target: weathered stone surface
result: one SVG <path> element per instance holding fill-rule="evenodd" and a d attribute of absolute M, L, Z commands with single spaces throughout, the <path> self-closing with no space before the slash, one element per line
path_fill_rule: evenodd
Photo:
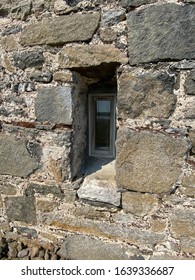
<path fill-rule="evenodd" d="M 8 184 L 0 182 L 0 194 L 13 195 L 17 194 L 16 193 L 16 190 L 14 186 L 8 183 Z"/>
<path fill-rule="evenodd" d="M 62 124 L 71 125 L 72 123 L 72 88 L 68 86 L 64 87 L 57 87 L 43 88 L 39 90 L 36 100 L 35 104 L 35 108 L 36 120 L 40 122 L 47 122 L 57 124 Z"/>
<path fill-rule="evenodd" d="M 154 195 L 148 194 L 143 194 L 132 192 L 126 192 L 122 194 L 122 207 L 125 213 L 130 213 L 139 216 L 144 216 L 153 212 L 158 205 L 158 200 Z"/>
<path fill-rule="evenodd" d="M 154 232 L 163 232 L 166 228 L 166 220 L 158 219 L 153 219 L 151 223 L 151 230 Z"/>
<path fill-rule="evenodd" d="M 181 244 L 180 242 L 181 246 L 180 244 L 182 250 L 186 253 L 195 254 L 195 239 L 192 239 L 188 237 L 181 237 L 180 240 Z"/>
<path fill-rule="evenodd" d="M 41 73 L 43 72 L 38 71 L 31 73 L 30 78 L 30 79 L 34 80 L 38 82 L 46 83 L 50 83 L 52 80 L 52 74 L 49 72 Z"/>
<path fill-rule="evenodd" d="M 121 205 L 120 204 L 120 194 L 117 190 L 116 186 L 114 182 L 110 182 L 106 180 L 101 180 L 86 178 L 83 183 L 83 184 L 77 192 L 79 198 L 98 202 L 108 203 L 117 206 Z"/>
<path fill-rule="evenodd" d="M 181 0 L 185 3 L 190 3 L 194 4 L 195 2 L 195 0 Z"/>
<path fill-rule="evenodd" d="M 11 72 L 15 72 L 16 68 L 15 70 L 15 66 L 14 68 L 11 62 L 10 61 L 10 60 L 7 55 L 2 55 L 2 65 L 7 71 L 13 73 Z"/>
<path fill-rule="evenodd" d="M 112 45 L 79 45 L 71 47 L 64 47 L 59 54 L 59 64 L 60 68 L 67 68 L 75 70 L 85 77 L 98 79 L 107 80 L 111 79 L 114 75 L 116 71 L 116 68 L 119 64 L 127 62 L 127 57 Z"/>
<path fill-rule="evenodd" d="M 30 237 L 31 238 L 37 238 L 38 236 L 37 231 L 35 229 L 24 227 L 17 227 L 17 233 L 21 235 Z"/>
<path fill-rule="evenodd" d="M 126 56 L 113 46 L 111 45 L 76 45 L 78 46 L 68 47 L 65 46 L 59 54 L 59 64 L 60 68 L 77 68 L 81 67 L 83 68 L 92 66 L 96 66 L 100 65 L 104 63 L 118 63 L 118 64 L 127 62 L 127 60 Z"/>
<path fill-rule="evenodd" d="M 55 1 L 51 0 L 33 0 L 32 3 L 32 12 L 36 14 L 37 15 L 38 13 L 38 15 L 43 11 L 49 10 L 50 11 L 52 5 L 53 7 L 53 2 Z"/>
<path fill-rule="evenodd" d="M 26 177 L 38 168 L 38 162 L 35 158 L 31 157 L 31 156 L 26 147 L 27 141 L 23 140 L 24 139 L 19 139 L 10 135 L 2 135 L 4 134 L 0 135 L 0 174 L 7 174 L 20 177 Z"/>
<path fill-rule="evenodd" d="M 32 5 L 32 1 L 30 0 L 16 0 L 12 1 L 8 0 L 1 0 L 0 7 L 0 15 L 2 16 L 6 16 L 10 13 L 12 18 L 17 19 L 25 20 L 30 13 L 31 11 Z"/>
<path fill-rule="evenodd" d="M 15 61 L 15 66 L 20 68 L 24 70 L 25 69 L 29 67 L 38 67 L 42 66 L 44 62 L 44 58 L 42 53 L 40 52 L 30 51 L 32 52 L 26 51 L 22 53 L 16 53 L 13 55 L 14 63 Z"/>
<path fill-rule="evenodd" d="M 55 13 L 60 15 L 64 14 L 68 14 L 72 12 L 76 12 L 78 9 L 78 7 L 76 6 L 71 7 L 65 2 L 67 1 L 61 0 L 55 0 L 54 5 L 54 9 Z"/>
<path fill-rule="evenodd" d="M 150 117 L 165 118 L 169 117 L 175 108 L 177 99 L 173 92 L 174 81 L 174 77 L 169 76 L 167 73 L 159 72 L 152 74 L 149 73 L 134 75 L 130 72 L 131 73 L 125 73 L 120 76 L 119 83 L 118 106 L 119 113 L 119 117 L 124 119 L 128 118 L 145 117 Z"/>
<path fill-rule="evenodd" d="M 110 43 L 116 40 L 117 38 L 117 32 L 109 27 L 105 27 L 101 29 L 100 30 L 100 38 L 103 42 L 108 43 Z"/>
<path fill-rule="evenodd" d="M 195 238 L 195 213 L 194 209 L 184 209 L 182 210 L 178 209 L 174 211 L 170 218 L 172 231 L 174 236 L 174 237 L 178 238 L 182 237 L 186 237 Z"/>
<path fill-rule="evenodd" d="M 184 175 L 182 182 L 183 189 L 182 187 L 179 189 L 180 193 L 184 194 L 190 197 L 195 198 L 195 172 L 191 171 L 193 172 L 190 174 L 188 174 Z"/>
<path fill-rule="evenodd" d="M 63 195 L 61 189 L 57 186 L 50 186 L 33 183 L 30 183 L 26 190 L 25 191 L 25 195 L 29 196 L 33 196 L 36 193 L 38 193 L 45 196 L 49 194 L 51 194 L 56 197 L 62 197 Z"/>
<path fill-rule="evenodd" d="M 132 8 L 139 7 L 139 6 L 153 3 L 157 2 L 157 0 L 124 0 L 120 1 L 122 2 L 122 7 L 127 8 Z"/>
<path fill-rule="evenodd" d="M 18 254 L 18 257 L 21 258 L 22 258 L 28 255 L 29 251 L 26 249 L 21 250 Z"/>
<path fill-rule="evenodd" d="M 88 219 L 105 220 L 103 221 L 109 220 L 110 216 L 110 215 L 109 211 L 98 211 L 98 208 L 95 207 L 88 204 L 83 204 L 85 205 L 77 205 L 74 210 L 73 213 L 76 217 L 83 217 Z"/>
<path fill-rule="evenodd" d="M 32 5 L 32 1 L 30 0 L 13 0 L 15 1 L 11 1 L 11 14 L 12 18 L 21 19 L 21 20 L 25 20 L 30 13 L 31 11 Z"/>
<path fill-rule="evenodd" d="M 103 11 L 103 14 L 101 20 L 101 25 L 104 26 L 110 26 L 118 23 L 124 20 L 125 20 L 126 16 L 125 15 L 125 10 L 123 9 L 108 9 L 110 10 Z"/>
<path fill-rule="evenodd" d="M 116 145 L 117 149 L 116 166 L 116 178 L 118 187 L 121 187 L 132 190 L 151 193 L 162 193 L 171 191 L 173 185 L 177 180 L 182 171 L 181 170 L 184 156 L 189 149 L 188 144 L 183 138 L 174 138 L 171 136 L 160 133 L 154 133 L 144 130 L 138 132 L 131 130 L 128 127 L 124 126 L 119 129 Z"/>
<path fill-rule="evenodd" d="M 191 95 L 195 95 L 195 70 L 192 70 L 188 76 L 187 77 L 184 85 L 186 94 Z"/>
<path fill-rule="evenodd" d="M 189 137 L 192 144 L 192 152 L 195 153 L 195 130 L 193 130 L 189 132 Z"/>
<path fill-rule="evenodd" d="M 185 114 L 184 112 L 184 117 L 187 119 L 195 119 L 195 100 L 193 100 L 193 101 L 186 105 Z"/>
<path fill-rule="evenodd" d="M 72 72 L 69 70 L 61 70 L 63 71 L 58 71 L 54 73 L 53 78 L 55 81 L 59 81 L 63 82 L 72 83 L 73 81 L 73 77 L 74 77 Z"/>
<path fill-rule="evenodd" d="M 1 45 L 4 49 L 5 50 L 8 52 L 14 51 L 18 50 L 20 46 L 15 39 L 13 35 L 9 35 L 11 36 L 2 37 L 1 41 Z"/>
<path fill-rule="evenodd" d="M 166 240 L 167 236 L 163 233 L 155 233 L 151 231 L 140 228 L 135 227 L 131 225 L 130 226 L 126 226 L 121 223 L 120 224 L 114 223 L 110 223 L 94 219 L 81 219 L 74 216 L 67 215 L 64 211 L 60 211 L 53 213 L 44 213 L 40 218 L 40 222 L 45 225 L 49 225 L 49 226 L 67 231 L 72 232 L 90 235 L 98 237 L 107 238 L 114 240 L 124 241 L 133 244 L 142 244 L 147 245 L 145 244 L 154 245 L 158 243 L 158 242 L 162 242 Z"/>
<path fill-rule="evenodd" d="M 182 184 L 183 186 L 187 188 L 188 187 L 194 187 L 195 189 L 195 172 L 190 173 L 192 174 L 187 174 L 183 177 Z"/>
<path fill-rule="evenodd" d="M 3 203 L 1 195 L 0 196 L 0 208 L 4 207 L 3 206 Z"/>
<path fill-rule="evenodd" d="M 19 221 L 31 224 L 36 224 L 36 216 L 35 201 L 34 197 L 29 197 L 21 196 L 19 197 L 9 197 L 5 198 L 6 211 L 7 215 L 9 221 Z"/>
<path fill-rule="evenodd" d="M 8 36 L 12 34 L 15 34 L 21 31 L 22 29 L 23 28 L 19 25 L 13 25 L 15 26 L 8 27 L 2 32 L 2 36 Z"/>
<path fill-rule="evenodd" d="M 131 253 L 131 248 L 129 247 L 111 243 L 107 243 L 101 240 L 92 238 L 91 237 L 76 235 L 71 235 L 73 236 L 68 236 L 65 241 L 62 245 L 59 252 L 58 253 L 61 257 L 65 259 L 82 260 L 122 260 L 129 259 L 128 254 L 130 251 Z"/>
<path fill-rule="evenodd" d="M 58 203 L 54 201 L 42 200 L 38 200 L 36 204 L 36 210 L 42 212 L 48 212 L 52 211 L 56 209 L 57 206 L 58 208 Z"/>
<path fill-rule="evenodd" d="M 99 13 L 91 13 L 87 14 L 81 14 L 65 16 L 44 19 L 43 21 L 38 23 L 34 23 L 26 27 L 23 31 L 21 37 L 21 44 L 25 46 L 30 45 L 40 45 L 44 44 L 55 45 L 61 45 L 65 43 L 72 42 L 87 41 L 91 39 L 98 25 L 100 17 Z"/>
<path fill-rule="evenodd" d="M 187 5 L 183 6 L 171 3 L 163 4 L 164 5 L 149 6 L 140 10 L 131 12 L 127 16 L 128 36 L 129 48 L 128 46 L 129 56 L 129 61 L 131 65 L 142 63 L 170 60 L 192 59 L 195 58 L 195 31 L 194 27 L 195 13 L 195 6 L 191 5 Z"/>
<path fill-rule="evenodd" d="M 180 193 L 192 198 L 195 198 L 195 187 L 190 187 L 184 188 L 180 187 L 179 191 Z"/>
<path fill-rule="evenodd" d="M 176 69 L 186 70 L 193 69 L 195 68 L 195 61 L 192 61 L 184 60 L 182 61 L 173 63 L 171 67 L 171 68 Z"/>

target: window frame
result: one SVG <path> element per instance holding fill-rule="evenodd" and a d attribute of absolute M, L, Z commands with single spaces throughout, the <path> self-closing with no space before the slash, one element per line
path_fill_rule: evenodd
<path fill-rule="evenodd" d="M 111 158 L 115 158 L 115 145 L 116 125 L 116 95 L 113 93 L 100 93 L 96 94 L 90 93 L 88 96 L 88 110 L 89 126 L 88 130 L 89 152 L 89 156 L 98 157 Z M 111 103 L 111 112 L 110 133 L 110 147 L 109 151 L 102 151 L 95 149 L 95 100 L 97 99 L 109 99 Z"/>

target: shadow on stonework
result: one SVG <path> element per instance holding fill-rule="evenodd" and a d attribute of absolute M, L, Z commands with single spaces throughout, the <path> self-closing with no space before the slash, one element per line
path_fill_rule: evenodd
<path fill-rule="evenodd" d="M 114 161 L 114 160 L 109 158 L 95 157 L 88 157 L 88 158 L 85 162 L 85 163 L 82 167 L 78 175 L 78 177 L 81 177 L 89 175 L 95 173 L 103 168 L 103 166 L 107 165 Z"/>

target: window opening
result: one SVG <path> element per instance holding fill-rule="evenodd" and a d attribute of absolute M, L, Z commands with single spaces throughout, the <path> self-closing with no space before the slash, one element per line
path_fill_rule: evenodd
<path fill-rule="evenodd" d="M 113 158 L 115 157 L 115 98 L 114 94 L 90 94 L 89 97 L 89 156 L 95 156 Z"/>

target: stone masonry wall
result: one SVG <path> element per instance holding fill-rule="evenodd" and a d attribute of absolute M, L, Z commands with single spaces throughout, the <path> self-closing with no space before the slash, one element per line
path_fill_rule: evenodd
<path fill-rule="evenodd" d="M 194 0 L 123 0 L 95 1 L 71 0 L 2 0 L 0 4 L 0 252 L 0 258 L 43 259 L 195 259 L 195 254 L 195 25 L 195 9 Z M 104 85 L 111 89 L 113 84 L 117 85 L 116 177 L 117 190 L 104 188 L 100 190 L 94 185 L 85 200 L 80 194 L 83 178 L 78 176 L 86 157 L 88 143 L 87 132 L 88 127 L 87 98 L 89 90 Z"/>

